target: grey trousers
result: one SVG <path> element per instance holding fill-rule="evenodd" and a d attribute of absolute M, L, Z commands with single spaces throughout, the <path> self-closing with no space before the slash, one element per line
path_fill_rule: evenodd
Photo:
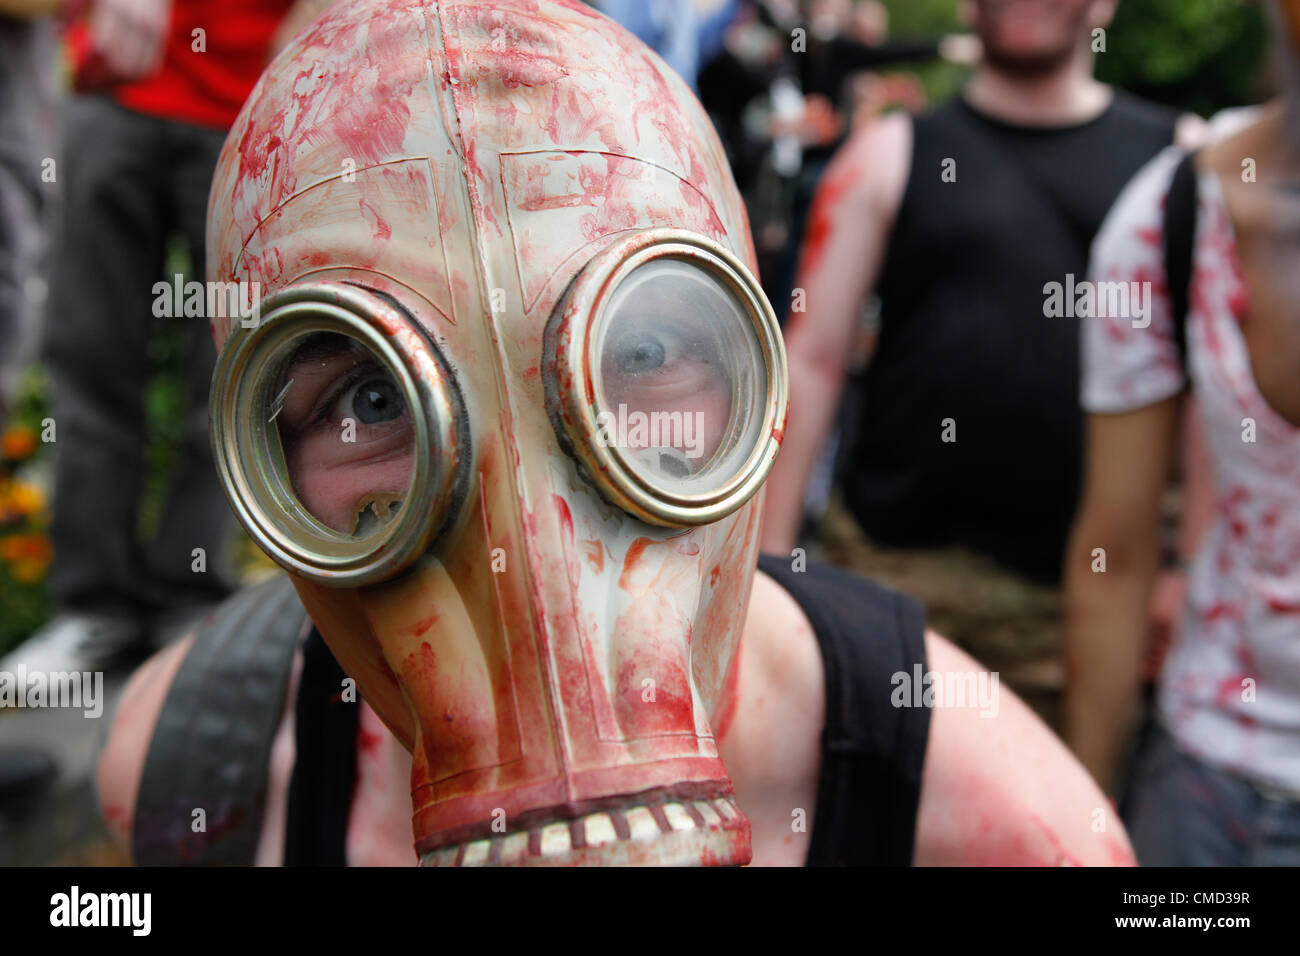
<path fill-rule="evenodd" d="M 52 596 L 64 610 L 120 614 L 138 617 L 219 599 L 231 590 L 224 558 L 233 518 L 217 481 L 208 443 L 207 394 L 215 355 L 206 318 L 154 318 L 154 283 L 172 278 L 162 274 L 168 240 L 178 233 L 188 245 L 195 279 L 203 279 L 207 196 L 224 132 L 149 117 L 124 109 L 106 97 L 77 96 L 66 104 L 62 155 L 63 219 L 54 248 L 42 350 L 56 427 L 52 538 L 55 553 L 49 581 Z M 182 414 L 185 427 L 155 541 L 136 540 L 146 441 L 144 390 L 152 371 L 151 343 L 161 322 L 185 322 L 188 348 L 188 387 Z M 202 548 L 207 571 L 193 571 L 195 548 Z"/>
<path fill-rule="evenodd" d="M 29 358 L 29 341 L 33 335 L 33 310 L 28 298 L 28 282 L 37 272 L 42 246 L 44 222 L 38 199 L 24 182 L 0 162 L 0 429 L 5 425 L 5 413 L 16 392 L 21 370 Z"/>

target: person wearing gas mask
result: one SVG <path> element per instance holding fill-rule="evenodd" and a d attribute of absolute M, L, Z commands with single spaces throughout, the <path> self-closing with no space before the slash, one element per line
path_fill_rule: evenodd
<path fill-rule="evenodd" d="M 521 864 L 1131 863 L 1130 845 L 1103 795 L 1047 729 L 973 661 L 926 628 L 916 603 L 853 576 L 757 557 L 761 487 L 782 441 L 787 399 L 784 352 L 775 318 L 752 273 L 754 254 L 742 204 L 706 116 L 683 82 L 630 34 L 576 1 L 344 0 L 298 37 L 265 75 L 229 136 L 213 186 L 208 237 L 211 280 L 262 283 L 259 321 L 219 320 L 211 415 L 217 468 L 240 522 L 288 576 L 238 596 L 137 674 L 123 696 L 98 772 L 103 813 L 143 862 Z"/>

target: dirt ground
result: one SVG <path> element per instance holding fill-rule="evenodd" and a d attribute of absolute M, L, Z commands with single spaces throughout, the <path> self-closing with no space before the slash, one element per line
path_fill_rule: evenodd
<path fill-rule="evenodd" d="M 863 575 L 883 585 L 905 593 L 920 601 L 926 609 L 928 626 L 967 651 L 1025 701 L 1054 730 L 1060 734 L 1064 672 L 1062 650 L 1061 596 L 1058 590 L 1029 583 L 986 559 L 957 547 L 915 552 L 879 548 L 867 541 L 850 515 L 837 503 L 833 503 L 819 526 L 820 544 L 826 561 Z"/>

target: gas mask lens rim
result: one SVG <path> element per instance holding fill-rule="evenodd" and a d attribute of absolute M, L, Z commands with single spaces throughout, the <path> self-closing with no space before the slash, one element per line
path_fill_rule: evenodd
<path fill-rule="evenodd" d="M 785 354 L 776 318 L 756 281 L 737 258 L 715 242 L 684 230 L 654 229 L 617 240 L 585 265 L 555 309 L 546 331 L 547 396 L 553 424 L 561 440 L 607 499 L 645 522 L 673 528 L 713 523 L 740 508 L 764 482 L 779 450 L 787 399 Z M 647 466 L 647 450 L 611 438 L 611 424 L 629 416 L 605 370 L 614 327 L 650 330 L 651 365 L 664 358 L 663 338 L 674 339 L 674 327 L 690 327 L 666 346 L 668 353 L 694 357 L 698 368 L 713 369 L 712 385 L 725 384 L 731 393 L 720 399 L 726 426 L 711 433 L 717 447 L 693 448 L 699 459 L 693 466 L 679 450 L 664 447 L 658 457 L 661 467 Z M 670 311 L 661 317 L 636 297 L 638 288 L 652 290 L 660 279 L 684 299 L 692 282 L 705 290 L 695 313 L 682 320 Z M 703 411 L 685 411 L 671 423 L 680 428 L 689 414 L 704 422 Z M 699 407 L 709 407 L 702 393 Z M 663 414 L 665 422 L 678 413 Z"/>
<path fill-rule="evenodd" d="M 445 524 L 459 494 L 462 409 L 451 377 L 436 348 L 415 322 L 379 294 L 347 283 L 329 282 L 289 288 L 265 300 L 261 320 L 254 328 L 236 328 L 218 358 L 211 395 L 213 450 L 222 484 L 240 522 L 257 544 L 278 564 L 293 573 L 328 586 L 353 587 L 394 577 L 426 551 Z M 278 419 L 293 381 L 285 372 L 307 344 L 323 341 L 345 344 L 342 353 L 368 359 L 388 388 L 383 398 L 400 399 L 401 415 L 409 421 L 410 465 L 404 494 L 367 496 L 365 533 L 359 533 L 360 517 L 354 518 L 352 533 L 332 527 L 305 504 L 294 481 Z M 373 512 L 383 512 L 383 521 L 373 521 Z"/>

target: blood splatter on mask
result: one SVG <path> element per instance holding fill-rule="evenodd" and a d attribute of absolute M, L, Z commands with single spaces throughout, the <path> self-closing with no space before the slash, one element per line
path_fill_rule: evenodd
<path fill-rule="evenodd" d="M 758 491 L 778 451 L 787 402 L 784 356 L 774 317 L 751 273 L 755 260 L 742 205 L 707 117 L 681 80 L 631 35 L 578 2 L 347 0 L 335 5 L 272 64 L 230 134 L 213 185 L 208 239 L 212 281 L 261 283 L 261 315 L 212 319 L 220 355 L 211 398 L 217 466 L 236 512 L 257 543 L 287 570 L 326 642 L 376 711 L 411 751 L 414 841 L 424 863 L 747 862 L 750 833 L 718 755 L 712 729 L 732 703 L 735 658 L 757 553 Z"/>

